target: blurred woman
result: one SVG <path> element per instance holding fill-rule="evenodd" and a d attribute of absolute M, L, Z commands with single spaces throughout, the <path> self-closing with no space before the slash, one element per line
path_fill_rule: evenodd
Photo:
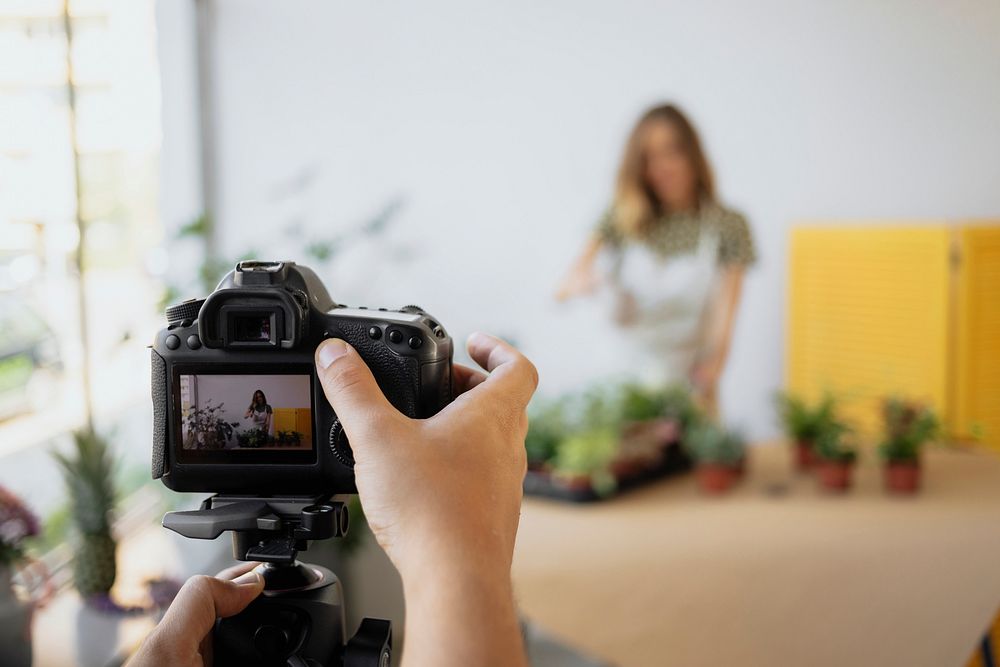
<path fill-rule="evenodd" d="M 647 382 L 659 384 L 688 382 L 708 409 L 715 410 L 718 383 L 726 363 L 745 270 L 756 258 L 750 230 L 743 216 L 722 206 L 717 199 L 711 169 L 693 125 L 677 107 L 669 104 L 651 108 L 639 119 L 627 142 L 619 172 L 613 202 L 556 293 L 561 301 L 592 292 L 606 284 L 612 293 L 614 317 L 623 332 L 623 350 L 631 360 L 630 369 Z"/>
<path fill-rule="evenodd" d="M 267 402 L 266 396 L 262 390 L 258 389 L 253 393 L 251 403 L 245 413 L 244 418 L 251 420 L 254 427 L 263 431 L 264 433 L 271 434 L 271 426 L 272 408 Z"/>

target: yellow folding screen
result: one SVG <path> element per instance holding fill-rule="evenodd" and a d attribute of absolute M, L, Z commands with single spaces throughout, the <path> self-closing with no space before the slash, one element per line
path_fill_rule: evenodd
<path fill-rule="evenodd" d="M 966 437 L 979 435 L 988 443 L 1000 448 L 1000 226 L 971 226 L 960 229 L 957 234 L 956 318 L 955 372 L 953 402 L 951 406 L 952 426 L 957 433 Z"/>
<path fill-rule="evenodd" d="M 992 444 L 1000 445 L 1000 227 L 957 227 L 943 223 L 919 225 L 866 225 L 810 226 L 793 229 L 790 246 L 787 333 L 786 383 L 789 389 L 812 399 L 829 390 L 842 400 L 844 415 L 869 436 L 877 431 L 879 400 L 894 393 L 928 402 L 946 419 L 950 432 L 966 436 L 975 431 Z"/>

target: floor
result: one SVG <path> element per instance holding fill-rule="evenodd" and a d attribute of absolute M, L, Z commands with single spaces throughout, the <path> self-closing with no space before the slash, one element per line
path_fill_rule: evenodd
<path fill-rule="evenodd" d="M 748 477 L 736 491 L 720 499 L 701 496 L 691 476 L 660 483 L 604 503 L 579 507 L 530 498 L 524 505 L 514 567 L 515 585 L 523 615 L 559 639 L 616 665 L 873 665 L 944 666 L 965 664 L 1000 605 L 1000 456 L 943 449 L 927 451 L 925 488 L 917 498 L 890 497 L 883 493 L 878 465 L 872 454 L 860 462 L 854 490 L 841 497 L 821 493 L 810 476 L 793 473 L 788 450 L 780 445 L 753 449 Z"/>

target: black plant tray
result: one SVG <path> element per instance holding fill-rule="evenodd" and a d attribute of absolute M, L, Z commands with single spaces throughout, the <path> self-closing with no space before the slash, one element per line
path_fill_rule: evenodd
<path fill-rule="evenodd" d="M 570 487 L 554 478 L 549 472 L 529 469 L 524 482 L 524 493 L 529 496 L 542 497 L 577 503 L 585 503 L 610 499 L 622 493 L 672 475 L 688 472 L 692 467 L 692 461 L 678 445 L 671 445 L 667 449 L 664 457 L 659 464 L 632 475 L 618 479 L 614 492 L 604 495 L 598 494 L 591 486 L 581 487 Z"/>

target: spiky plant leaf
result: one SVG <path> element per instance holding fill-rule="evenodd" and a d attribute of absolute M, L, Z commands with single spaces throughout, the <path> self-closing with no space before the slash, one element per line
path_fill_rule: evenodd
<path fill-rule="evenodd" d="M 71 518 L 77 532 L 77 549 L 73 563 L 74 582 L 81 595 L 85 597 L 109 593 L 116 576 L 116 544 L 112 532 L 112 513 L 116 499 L 114 483 L 114 462 L 108 441 L 89 430 L 81 430 L 73 434 L 74 448 L 69 454 L 53 453 L 63 477 L 68 493 Z"/>

